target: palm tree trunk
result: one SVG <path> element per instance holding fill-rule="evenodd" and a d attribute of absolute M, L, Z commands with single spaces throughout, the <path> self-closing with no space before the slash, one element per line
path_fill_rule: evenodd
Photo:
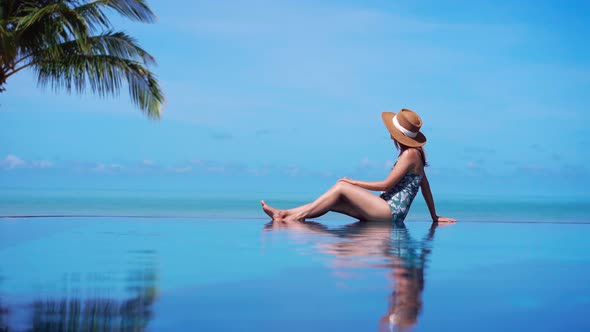
<path fill-rule="evenodd" d="M 0 67 L 0 93 L 4 92 L 6 90 L 4 86 L 6 82 L 7 77 L 6 77 L 5 73 L 5 69 L 4 67 Z"/>

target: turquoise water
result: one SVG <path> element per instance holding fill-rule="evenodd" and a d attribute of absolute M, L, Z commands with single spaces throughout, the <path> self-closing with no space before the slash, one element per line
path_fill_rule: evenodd
<path fill-rule="evenodd" d="M 316 197 L 310 194 L 301 194 L 295 195 L 283 194 L 265 195 L 242 192 L 237 193 L 229 191 L 216 193 L 197 191 L 99 190 L 45 190 L 5 189 L 0 191 L 0 215 L 6 216 L 73 215 L 189 217 L 207 217 L 212 218 L 235 217 L 244 218 L 263 217 L 258 200 L 263 199 L 280 208 L 288 208 L 306 203 Z M 506 197 L 460 197 L 436 196 L 436 203 L 438 214 L 451 216 L 461 221 L 580 222 L 590 222 L 590 203 L 587 199 L 571 198 Z M 422 197 L 418 195 L 408 216 L 408 221 L 423 221 L 429 219 L 429 214 Z M 324 219 L 340 219 L 339 215 L 327 215 Z"/>
<path fill-rule="evenodd" d="M 590 259 L 588 242 L 589 224 L 508 223 L 486 223 L 466 222 L 437 228 L 426 222 L 408 222 L 404 224 L 355 223 L 343 218 L 286 227 L 270 224 L 265 220 L 241 218 L 77 218 L 0 218 L 0 327 L 13 331 L 386 331 L 412 328 L 417 331 L 522 331 L 589 331 L 590 323 L 586 316 L 590 301 Z"/>

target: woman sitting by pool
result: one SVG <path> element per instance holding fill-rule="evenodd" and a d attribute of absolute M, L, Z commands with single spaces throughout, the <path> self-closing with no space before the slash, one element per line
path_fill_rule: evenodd
<path fill-rule="evenodd" d="M 437 215 L 429 183 L 424 170 L 427 165 L 424 151 L 422 147 L 426 142 L 426 138 L 420 131 L 422 121 L 416 112 L 403 108 L 398 114 L 391 112 L 382 112 L 382 118 L 399 153 L 397 160 L 389 175 L 382 181 L 367 181 L 355 180 L 345 177 L 341 179 L 332 187 L 313 202 L 287 210 L 279 210 L 261 201 L 264 212 L 276 222 L 292 222 L 303 221 L 308 218 L 316 218 L 330 211 L 341 213 L 365 221 L 387 221 L 400 222 L 404 220 L 415 196 L 420 188 L 434 222 L 443 223 L 452 223 L 457 220 Z M 383 191 L 378 197 L 369 191 Z"/>

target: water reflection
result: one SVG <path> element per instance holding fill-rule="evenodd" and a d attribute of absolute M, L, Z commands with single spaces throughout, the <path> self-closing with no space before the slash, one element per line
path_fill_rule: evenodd
<path fill-rule="evenodd" d="M 7 325 L 8 313 L 8 309 L 4 304 L 2 300 L 2 298 L 0 298 L 0 332 L 1 332 L 7 331 L 8 323 Z M 2 275 L 0 275 L 0 286 L 1 288 L 2 280 Z"/>
<path fill-rule="evenodd" d="M 321 251 L 332 255 L 336 266 L 340 268 L 365 266 L 387 268 L 390 272 L 392 292 L 388 297 L 388 305 L 386 311 L 379 320 L 379 331 L 407 330 L 416 324 L 423 305 L 421 297 L 425 282 L 424 271 L 428 264 L 428 257 L 432 250 L 432 244 L 438 224 L 433 223 L 424 237 L 419 240 L 413 238 L 403 222 L 395 224 L 370 222 L 358 222 L 337 228 L 330 228 L 320 223 L 315 222 L 293 223 L 271 222 L 264 227 L 268 230 L 289 229 L 325 235 L 328 239 L 316 245 Z"/>
<path fill-rule="evenodd" d="M 109 273 L 100 277 L 101 282 L 106 284 L 108 288 L 102 287 L 98 293 L 105 295 L 86 296 L 78 295 L 81 293 L 95 293 L 96 289 L 88 286 L 97 281 L 97 274 L 92 274 L 80 279 L 77 275 L 69 280 L 75 279 L 75 283 L 82 287 L 82 291 L 77 287 L 69 288 L 66 280 L 64 289 L 69 289 L 71 293 L 64 291 L 62 295 L 44 298 L 39 296 L 30 302 L 8 303 L 0 297 L 0 332 L 9 331 L 61 332 L 66 331 L 86 332 L 97 331 L 119 331 L 124 332 L 145 331 L 153 315 L 153 306 L 157 298 L 157 269 L 152 257 L 143 257 L 142 266 L 131 269 L 124 280 L 118 280 Z M 114 293 L 122 281 L 124 286 L 124 296 L 108 295 Z"/>

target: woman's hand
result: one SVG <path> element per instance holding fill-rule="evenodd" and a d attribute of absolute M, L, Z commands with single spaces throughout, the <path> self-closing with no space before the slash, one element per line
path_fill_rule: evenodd
<path fill-rule="evenodd" d="M 340 179 L 339 178 L 338 182 L 345 182 L 355 185 L 357 185 L 356 181 L 347 177 L 344 177 Z"/>
<path fill-rule="evenodd" d="M 452 223 L 456 223 L 456 220 L 454 219 L 442 216 L 438 216 L 432 221 L 434 222 L 444 224 Z"/>

